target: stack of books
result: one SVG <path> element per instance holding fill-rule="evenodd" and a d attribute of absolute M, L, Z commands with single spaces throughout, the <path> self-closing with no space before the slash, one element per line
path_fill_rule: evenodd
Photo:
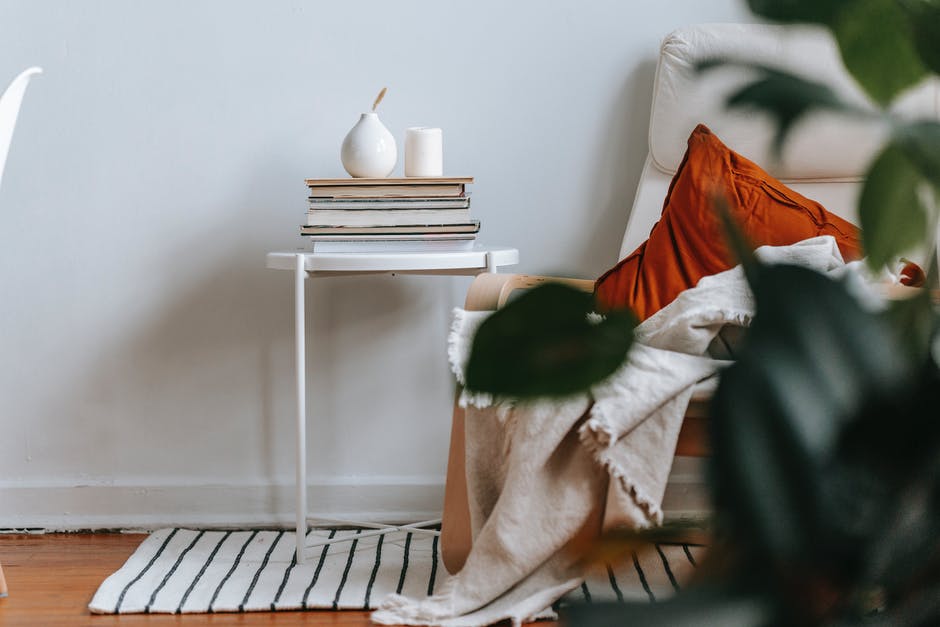
<path fill-rule="evenodd" d="M 406 178 L 377 178 L 306 179 L 309 193 L 306 225 L 301 227 L 301 234 L 314 241 L 314 251 L 359 252 L 373 250 L 464 250 L 472 248 L 481 223 L 470 218 L 470 198 L 466 187 L 473 182 L 473 177 L 410 177 Z"/>

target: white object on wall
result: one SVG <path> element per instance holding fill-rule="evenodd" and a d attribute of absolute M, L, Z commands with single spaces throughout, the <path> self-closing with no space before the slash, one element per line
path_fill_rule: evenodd
<path fill-rule="evenodd" d="M 17 118 L 25 91 L 31 77 L 42 72 L 40 67 L 31 67 L 18 75 L 9 86 L 0 98 L 0 184 L 2 184 L 3 172 Z"/>
<path fill-rule="evenodd" d="M 442 132 L 441 128 L 419 127 L 411 127 L 406 130 L 404 154 L 404 176 L 409 177 L 443 176 Z"/>
<path fill-rule="evenodd" d="M 362 113 L 359 121 L 346 136 L 342 145 L 341 155 L 343 166 L 350 175 L 357 178 L 385 178 L 394 170 L 397 160 L 397 146 L 393 136 L 374 112 Z"/>

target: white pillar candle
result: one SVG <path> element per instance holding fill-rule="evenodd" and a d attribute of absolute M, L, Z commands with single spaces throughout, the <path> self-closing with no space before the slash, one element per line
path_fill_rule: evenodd
<path fill-rule="evenodd" d="M 406 130 L 405 143 L 405 154 L 404 173 L 406 177 L 420 177 L 443 176 L 442 133 L 441 128 L 413 127 Z"/>

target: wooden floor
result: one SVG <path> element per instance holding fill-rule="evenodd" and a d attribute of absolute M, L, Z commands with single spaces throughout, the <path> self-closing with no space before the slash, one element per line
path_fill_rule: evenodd
<path fill-rule="evenodd" d="M 146 536 L 142 534 L 91 534 L 0 535 L 0 560 L 9 588 L 9 597 L 0 599 L 0 626 L 65 627 L 92 625 L 96 627 L 150 625 L 312 625 L 341 625 L 350 627 L 370 625 L 368 611 L 324 611 L 198 615 L 91 615 L 86 608 L 100 583 L 109 575 L 119 568 Z"/>

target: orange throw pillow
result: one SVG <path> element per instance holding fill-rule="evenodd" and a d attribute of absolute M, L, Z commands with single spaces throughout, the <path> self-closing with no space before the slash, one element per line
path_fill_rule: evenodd
<path fill-rule="evenodd" d="M 855 260 L 862 256 L 858 229 L 847 221 L 829 212 L 819 204 L 789 189 L 752 162 L 729 149 L 705 125 L 699 125 L 690 135 L 686 154 L 670 185 L 661 217 L 645 242 L 596 281 L 595 294 L 600 312 L 628 307 L 643 321 L 676 298 L 680 292 L 696 285 L 701 278 L 730 269 L 736 264 L 725 243 L 724 232 L 711 201 L 716 194 L 723 195 L 729 202 L 731 213 L 752 245 L 788 245 L 814 236 L 833 235 L 845 260 Z"/>

